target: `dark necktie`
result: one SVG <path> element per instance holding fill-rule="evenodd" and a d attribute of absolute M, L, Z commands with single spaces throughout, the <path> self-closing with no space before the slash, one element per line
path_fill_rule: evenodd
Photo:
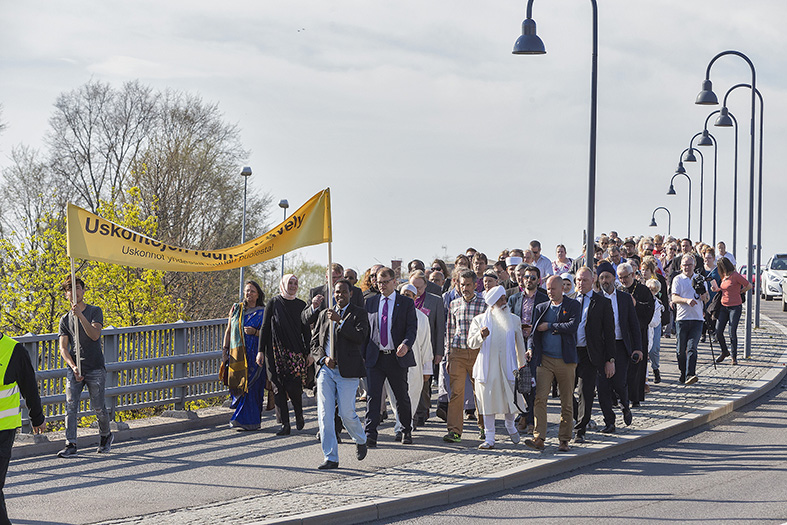
<path fill-rule="evenodd" d="M 389 312 L 388 305 L 388 297 L 383 297 L 384 303 L 382 313 L 381 322 L 380 337 L 380 341 L 383 348 L 388 347 L 388 316 Z"/>

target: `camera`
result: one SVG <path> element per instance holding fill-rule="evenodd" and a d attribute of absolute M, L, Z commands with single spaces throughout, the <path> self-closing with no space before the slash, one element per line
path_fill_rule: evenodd
<path fill-rule="evenodd" d="M 695 292 L 698 296 L 702 296 L 703 294 L 707 293 L 707 288 L 705 282 L 712 279 L 709 277 L 705 277 L 697 272 L 692 278 L 692 286 Z"/>

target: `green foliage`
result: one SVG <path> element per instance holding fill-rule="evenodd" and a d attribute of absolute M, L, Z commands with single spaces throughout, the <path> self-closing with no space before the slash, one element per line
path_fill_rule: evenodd
<path fill-rule="evenodd" d="M 0 272 L 0 300 L 4 306 L 0 314 L 0 329 L 13 335 L 27 333 L 56 333 L 59 319 L 68 309 L 68 304 L 59 286 L 70 273 L 70 265 L 66 250 L 65 224 L 62 219 L 46 215 L 39 223 L 36 233 L 16 244 L 5 238 L 0 239 L 0 258 L 2 265 Z M 86 284 L 85 302 L 103 308 L 105 326 L 125 326 L 171 322 L 183 316 L 181 304 L 168 295 L 164 285 L 164 272 L 132 268 L 97 262 L 82 262 L 76 271 Z M 100 202 L 99 213 L 104 217 L 136 231 L 153 236 L 156 232 L 156 217 L 142 214 L 139 199 L 139 191 L 133 188 L 128 191 L 126 202 L 120 206 L 112 202 Z"/>

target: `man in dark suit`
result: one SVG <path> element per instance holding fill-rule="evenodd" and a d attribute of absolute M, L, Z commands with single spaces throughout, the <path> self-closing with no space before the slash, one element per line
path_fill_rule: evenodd
<path fill-rule="evenodd" d="M 615 320 L 611 302 L 602 294 L 593 292 L 594 276 L 593 271 L 586 267 L 581 267 L 576 274 L 577 296 L 576 300 L 580 303 L 581 309 L 580 323 L 577 332 L 577 346 L 578 362 L 576 371 L 579 400 L 575 408 L 577 416 L 575 442 L 580 443 L 584 442 L 586 428 L 591 418 L 591 411 L 598 379 L 602 374 L 607 380 L 615 374 Z M 620 366 L 626 366 L 625 362 Z"/>
<path fill-rule="evenodd" d="M 641 360 L 643 356 L 640 330 L 632 298 L 628 293 L 615 289 L 615 270 L 609 262 L 602 262 L 596 268 L 598 279 L 599 290 L 612 304 L 615 321 L 615 372 L 611 379 L 599 374 L 597 387 L 600 407 L 604 416 L 605 427 L 600 431 L 604 433 L 615 433 L 615 415 L 612 409 L 612 390 L 616 393 L 623 411 L 624 422 L 629 426 L 632 422 L 627 385 L 628 367 L 628 362 Z"/>
<path fill-rule="evenodd" d="M 420 309 L 427 317 L 429 322 L 430 334 L 434 364 L 439 364 L 445 352 L 445 336 L 446 326 L 445 311 L 442 297 L 428 292 L 426 276 L 423 271 L 417 270 L 410 274 L 409 282 L 416 288 L 417 294 L 414 301 L 416 308 Z M 419 404 L 414 414 L 414 426 L 423 426 L 430 415 L 432 375 L 424 383 Z"/>
<path fill-rule="evenodd" d="M 549 277 L 546 283 L 549 302 L 539 304 L 534 308 L 533 321 L 534 329 L 528 343 L 527 358 L 535 361 L 537 367 L 536 382 L 536 394 L 534 407 L 535 423 L 534 439 L 525 439 L 526 445 L 537 450 L 544 450 L 547 427 L 547 402 L 553 379 L 557 379 L 561 402 L 561 417 L 559 431 L 559 451 L 568 451 L 573 428 L 573 395 L 577 358 L 576 337 L 577 330 L 580 320 L 580 303 L 563 295 L 563 279 L 554 275 Z"/>
<path fill-rule="evenodd" d="M 647 345 L 648 338 L 647 334 L 648 326 L 652 318 L 655 307 L 655 299 L 649 289 L 643 284 L 636 280 L 635 269 L 628 263 L 621 263 L 617 268 L 617 276 L 623 286 L 622 290 L 628 292 L 634 300 L 636 314 L 640 330 L 640 339 L 643 343 L 641 348 L 643 355 L 639 361 L 629 363 L 629 368 L 627 378 L 628 387 L 631 406 L 636 407 L 640 406 L 640 402 L 644 400 L 648 358 Z"/>
<path fill-rule="evenodd" d="M 365 458 L 367 450 L 367 440 L 363 426 L 355 410 L 355 396 L 358 386 L 358 378 L 365 376 L 363 353 L 370 329 L 367 315 L 364 309 L 350 303 L 350 290 L 352 286 L 346 279 L 339 279 L 334 287 L 335 308 L 321 310 L 311 341 L 311 353 L 317 368 L 316 376 L 319 426 L 324 460 L 318 469 L 332 469 L 338 467 L 338 444 L 336 439 L 334 415 L 336 406 L 344 426 L 356 444 L 356 455 L 359 461 Z"/>
<path fill-rule="evenodd" d="M 511 313 L 521 318 L 522 332 L 526 342 L 531 337 L 533 313 L 536 305 L 549 301 L 548 295 L 538 288 L 540 280 L 540 271 L 537 267 L 528 265 L 521 262 L 514 271 L 521 290 L 510 296 L 508 302 Z M 524 396 L 526 405 L 524 417 L 520 415 L 517 429 L 526 434 L 532 433 L 534 426 L 534 417 L 533 408 L 535 397 L 535 389 L 531 389 L 530 393 Z M 537 372 L 535 362 L 530 360 L 531 373 L 534 378 Z"/>
<path fill-rule="evenodd" d="M 381 415 L 381 402 L 384 383 L 387 378 L 397 401 L 397 411 L 399 420 L 403 426 L 403 444 L 412 444 L 412 410 L 408 394 L 407 369 L 416 364 L 414 356 L 411 349 L 417 335 L 417 319 L 413 300 L 397 293 L 395 275 L 391 268 L 384 267 L 377 271 L 377 284 L 380 294 L 368 298 L 365 304 L 371 327 L 365 353 L 368 382 L 366 425 L 367 445 L 372 448 L 376 447 L 378 434 L 377 430 Z"/>
<path fill-rule="evenodd" d="M 331 267 L 332 273 L 331 280 L 331 284 L 326 284 L 310 289 L 309 296 L 310 299 L 303 311 L 301 315 L 302 322 L 307 325 L 313 325 L 317 320 L 319 313 L 323 310 L 328 307 L 328 302 L 329 293 L 333 295 L 333 287 L 338 280 L 343 278 L 344 273 L 344 269 L 342 265 L 338 263 L 333 263 Z M 350 303 L 363 308 L 364 304 L 363 292 L 357 287 L 351 285 Z"/>
<path fill-rule="evenodd" d="M 414 259 L 408 263 L 408 274 L 412 275 L 411 274 L 416 271 L 420 271 L 424 272 L 424 276 L 426 271 L 424 262 L 418 259 Z M 430 281 L 425 277 L 426 287 L 426 292 L 434 294 L 440 296 L 442 295 L 442 288 L 436 284 Z"/>

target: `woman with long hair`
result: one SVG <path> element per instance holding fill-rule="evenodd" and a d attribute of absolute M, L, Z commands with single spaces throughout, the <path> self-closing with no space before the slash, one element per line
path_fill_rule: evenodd
<path fill-rule="evenodd" d="M 242 302 L 233 304 L 230 310 L 227 328 L 224 337 L 224 351 L 228 358 L 232 348 L 239 349 L 242 342 L 245 352 L 245 362 L 237 358 L 236 363 L 243 365 L 239 368 L 234 367 L 233 374 L 239 376 L 239 383 L 231 386 L 231 406 L 235 411 L 230 420 L 229 426 L 240 431 L 260 429 L 263 398 L 266 382 L 266 375 L 262 366 L 256 362 L 263 320 L 265 295 L 259 285 L 251 280 L 246 282 L 244 289 L 244 298 Z M 237 352 L 237 356 L 242 356 L 241 352 Z"/>
<path fill-rule="evenodd" d="M 717 285 L 715 281 L 711 281 L 711 288 L 722 295 L 716 330 L 716 336 L 722 352 L 716 361 L 721 364 L 730 354 L 724 336 L 724 330 L 728 322 L 731 347 L 732 364 L 737 366 L 737 348 L 738 344 L 737 329 L 742 310 L 742 295 L 752 288 L 752 284 L 735 270 L 734 264 L 728 259 L 722 256 L 717 263 L 721 284 Z"/>
<path fill-rule="evenodd" d="M 262 330 L 262 346 L 257 356 L 257 363 L 261 365 L 265 363 L 268 377 L 273 385 L 275 401 L 283 427 L 276 435 L 290 435 L 289 411 L 287 401 L 288 395 L 294 409 L 297 429 L 301 430 L 304 426 L 302 403 L 303 385 L 311 359 L 309 351 L 310 327 L 301 322 L 301 313 L 306 306 L 305 302 L 296 297 L 298 289 L 298 278 L 292 274 L 287 274 L 282 277 L 280 284 L 280 293 L 270 300 L 266 306 Z"/>

